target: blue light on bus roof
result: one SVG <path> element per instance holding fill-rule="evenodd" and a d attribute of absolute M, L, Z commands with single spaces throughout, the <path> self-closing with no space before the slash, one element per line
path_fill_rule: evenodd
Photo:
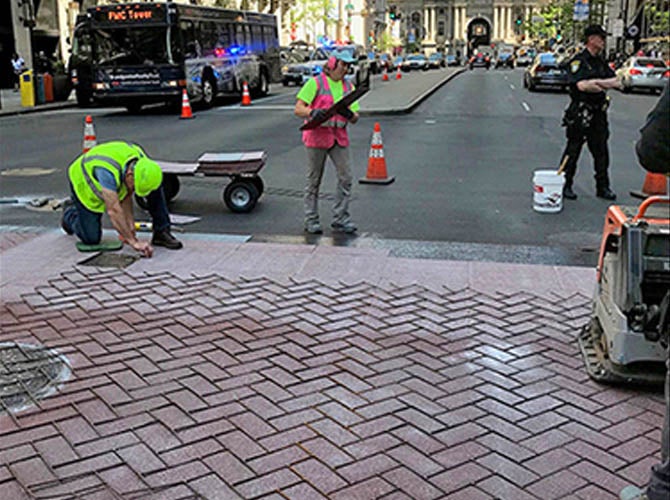
<path fill-rule="evenodd" d="M 233 45 L 228 48 L 228 52 L 232 55 L 240 55 L 245 53 L 245 49 L 243 46 L 237 45 Z"/>

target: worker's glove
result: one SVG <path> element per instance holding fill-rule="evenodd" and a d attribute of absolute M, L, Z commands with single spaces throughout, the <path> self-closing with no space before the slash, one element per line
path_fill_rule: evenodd
<path fill-rule="evenodd" d="M 350 108 L 346 108 L 337 112 L 339 114 L 347 120 L 350 121 L 354 116 L 354 112 L 349 109 Z"/>
<path fill-rule="evenodd" d="M 323 109 L 314 109 L 310 111 L 310 120 L 314 121 L 319 120 L 324 118 L 327 112 Z"/>

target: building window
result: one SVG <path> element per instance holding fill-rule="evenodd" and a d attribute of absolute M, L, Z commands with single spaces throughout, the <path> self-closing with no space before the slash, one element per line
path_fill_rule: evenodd
<path fill-rule="evenodd" d="M 443 21 L 439 21 L 438 24 L 438 36 L 444 36 L 445 34 L 445 22 Z"/>

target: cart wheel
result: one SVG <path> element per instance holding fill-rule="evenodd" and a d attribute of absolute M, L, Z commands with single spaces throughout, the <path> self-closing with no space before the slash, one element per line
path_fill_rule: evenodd
<path fill-rule="evenodd" d="M 255 186 L 258 192 L 259 197 L 263 194 L 264 190 L 264 184 L 262 180 L 259 176 L 255 176 L 249 179 Z"/>
<path fill-rule="evenodd" d="M 230 211 L 237 213 L 246 213 L 251 211 L 255 206 L 259 196 L 258 190 L 253 182 L 235 180 L 227 185 L 224 191 L 223 196 L 224 202 Z"/>
<path fill-rule="evenodd" d="M 180 183 L 179 179 L 177 175 L 168 173 L 169 174 L 164 174 L 163 183 L 163 188 L 166 200 L 168 202 L 172 201 L 177 195 L 179 191 L 180 187 Z"/>

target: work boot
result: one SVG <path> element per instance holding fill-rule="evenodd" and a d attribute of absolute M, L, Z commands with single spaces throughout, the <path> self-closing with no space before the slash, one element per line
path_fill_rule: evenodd
<path fill-rule="evenodd" d="M 602 188 L 598 188 L 597 191 L 597 197 L 602 198 L 608 200 L 614 200 L 616 199 L 616 195 L 609 187 L 606 187 Z"/>
<path fill-rule="evenodd" d="M 649 497 L 647 496 L 645 491 L 638 488 L 634 486 L 627 486 L 620 492 L 619 497 L 620 500 L 649 500 Z"/>
<path fill-rule="evenodd" d="M 309 221 L 311 222 L 306 222 L 305 225 L 304 230 L 309 234 L 322 234 L 323 232 L 322 228 L 319 222 L 317 221 Z"/>
<path fill-rule="evenodd" d="M 160 231 L 154 232 L 151 243 L 155 246 L 161 246 L 173 250 L 177 250 L 182 248 L 183 244 L 174 237 L 171 233 L 169 229 L 165 229 Z"/>
<path fill-rule="evenodd" d="M 571 185 L 565 185 L 563 191 L 563 197 L 566 199 L 572 200 L 576 200 L 578 196 L 574 192 Z"/>
<path fill-rule="evenodd" d="M 357 230 L 357 226 L 350 221 L 343 223 L 333 222 L 330 227 L 335 231 L 344 233 L 349 234 L 354 234 Z"/>
<path fill-rule="evenodd" d="M 61 227 L 66 234 L 70 235 L 74 234 L 73 233 L 72 229 L 66 224 L 65 219 L 65 214 L 66 210 L 74 204 L 71 199 L 67 198 L 68 199 L 63 200 L 61 204 L 62 209 L 61 218 Z"/>

